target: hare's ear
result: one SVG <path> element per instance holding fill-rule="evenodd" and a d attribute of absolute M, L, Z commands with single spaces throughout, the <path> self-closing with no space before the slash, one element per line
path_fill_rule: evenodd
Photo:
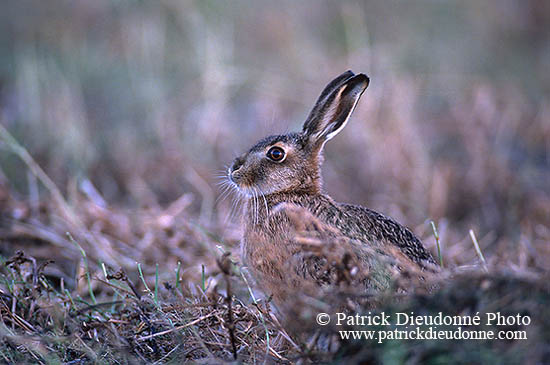
<path fill-rule="evenodd" d="M 346 124 L 356 105 L 359 99 L 368 86 L 369 82 L 369 78 L 363 74 L 354 75 L 351 71 L 347 71 L 328 84 L 321 94 L 303 126 L 303 135 L 308 138 L 308 143 L 314 146 L 322 145 L 341 131 Z"/>

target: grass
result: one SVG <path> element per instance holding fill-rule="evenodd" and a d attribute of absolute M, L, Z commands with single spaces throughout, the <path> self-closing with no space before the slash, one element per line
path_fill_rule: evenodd
<path fill-rule="evenodd" d="M 484 269 L 487 270 L 487 264 L 481 250 L 479 246 L 479 244 L 473 230 L 470 230 L 469 233 L 470 236 L 474 245 L 476 252 L 478 255 L 482 264 Z"/>
<path fill-rule="evenodd" d="M 182 292 L 174 291 L 175 283 L 165 282 L 157 305 L 150 296 L 138 296 L 128 290 L 122 290 L 126 295 L 119 295 L 117 290 L 108 295 L 116 286 L 110 282 L 116 280 L 129 281 L 123 272 L 108 276 L 105 284 L 96 288 L 101 298 L 96 304 L 88 303 L 76 293 L 56 291 L 42 268 L 29 268 L 34 260 L 20 253 L 3 264 L 0 276 L 2 288 L 2 344 L 0 354 L 9 363 L 32 362 L 47 363 L 76 361 L 105 363 L 139 361 L 166 363 L 206 359 L 210 362 L 220 362 L 235 359 L 246 363 L 261 362 L 294 362 L 299 359 L 313 361 L 334 359 L 340 362 L 353 363 L 367 359 L 377 362 L 410 359 L 412 355 L 426 359 L 426 363 L 438 363 L 444 359 L 469 362 L 485 358 L 502 363 L 511 363 L 517 359 L 542 360 L 548 358 L 546 329 L 548 324 L 547 304 L 550 299 L 548 283 L 543 280 L 494 270 L 484 273 L 476 270 L 454 275 L 430 294 L 410 292 L 408 296 L 397 301 L 390 296 L 382 300 L 376 310 L 388 313 L 454 313 L 483 315 L 489 312 L 517 313 L 532 316 L 531 326 L 506 327 L 507 330 L 520 329 L 529 331 L 528 340 L 503 343 L 496 341 L 441 341 L 434 343 L 416 340 L 376 342 L 343 341 L 336 353 L 301 341 L 315 335 L 307 318 L 296 317 L 290 327 L 304 329 L 289 334 L 275 321 L 269 307 L 256 300 L 245 276 L 234 277 L 228 267 L 223 268 L 223 257 L 219 260 L 225 283 L 225 294 L 214 291 L 205 294 L 198 284 Z M 232 294 L 231 285 L 247 287 L 252 300 L 248 305 Z M 498 330 L 502 328 L 479 326 L 478 330 Z M 343 328 L 322 329 L 335 333 Z"/>
<path fill-rule="evenodd" d="M 441 256 L 440 238 L 435 224 L 433 221 L 430 221 L 431 227 L 433 231 L 434 236 L 436 241 L 437 248 L 437 252 L 439 264 L 443 269 L 444 267 L 442 254 Z"/>
<path fill-rule="evenodd" d="M 396 7 L 392 1 L 322 1 L 314 3 L 191 3 L 104 1 L 93 5 L 35 4 L 32 15 L 15 2 L 6 3 L 0 48 L 0 361 L 7 363 L 179 363 L 183 362 L 292 363 L 325 362 L 348 363 L 549 363 L 548 285 L 544 282 L 550 270 L 550 167 L 546 65 L 549 43 L 545 2 L 527 1 L 495 5 L 476 2 L 415 2 Z M 527 341 L 390 341 L 382 344 L 352 341 L 327 346 L 336 328 L 327 327 L 320 334 L 313 311 L 330 311 L 342 304 L 339 299 L 356 295 L 352 285 L 320 299 L 296 294 L 293 320 L 283 318 L 239 264 L 239 202 L 226 199 L 216 186 L 215 174 L 262 136 L 298 129 L 323 85 L 345 69 L 368 73 L 372 82 L 345 130 L 327 144 L 323 173 L 325 190 L 338 201 L 361 204 L 387 214 L 413 228 L 444 268 L 429 291 L 402 278 L 391 285 L 407 292 L 368 296 L 371 306 L 358 311 L 470 314 L 497 311 L 532 315 Z"/>
<path fill-rule="evenodd" d="M 63 254 L 76 262 L 80 259 L 84 264 L 82 270 L 76 269 L 75 284 L 67 288 L 70 272 L 55 262 L 38 260 L 20 251 L 4 262 L 0 269 L 0 298 L 2 315 L 0 356 L 8 363 L 23 362 L 46 363 L 80 361 L 86 363 L 150 362 L 165 363 L 202 360 L 218 362 L 236 360 L 246 363 L 264 362 L 331 361 L 351 363 L 368 359 L 376 362 L 403 361 L 419 354 L 430 363 L 445 361 L 471 361 L 484 358 L 503 363 L 518 358 L 542 361 L 549 355 L 543 350 L 550 340 L 544 330 L 548 316 L 543 317 L 550 294 L 547 284 L 536 270 L 511 271 L 502 265 L 488 267 L 473 231 L 469 233 L 485 270 L 458 267 L 451 270 L 446 269 L 430 280 L 437 289 L 428 292 L 409 281 L 407 296 L 384 293 L 376 300 L 376 310 L 385 312 L 464 313 L 474 310 L 482 315 L 487 312 L 528 313 L 534 321 L 529 328 L 529 338 L 523 342 L 517 340 L 502 354 L 498 349 L 505 345 L 498 341 L 477 343 L 467 340 L 465 346 L 443 342 L 437 345 L 420 341 L 378 344 L 344 341 L 336 348 L 325 348 L 321 343 L 309 308 L 312 299 L 298 293 L 289 305 L 297 308 L 298 317 L 280 322 L 268 301 L 258 299 L 236 257 L 232 258 L 230 252 L 218 245 L 217 234 L 204 234 L 204 228 L 189 223 L 183 229 L 190 230 L 196 241 L 187 243 L 186 251 L 204 247 L 204 238 L 219 247 L 216 262 L 194 262 L 195 274 L 180 260 L 172 260 L 168 266 L 155 263 L 152 270 L 140 263 L 115 271 L 104 262 L 92 266 L 85 248 L 91 241 L 78 243 L 68 231 Z M 351 284 L 338 295 L 328 293 L 324 303 L 318 302 L 313 307 L 334 312 L 345 303 L 340 301 L 347 296 L 356 294 L 357 286 Z M 105 242 L 115 237 L 104 230 L 95 232 L 95 242 Z M 90 215 L 93 211 L 82 207 L 93 202 L 85 200 L 75 211 Z M 119 214 L 104 207 L 103 214 L 113 215 L 108 221 L 116 222 Z M 159 217 L 141 212 L 141 224 Z M 154 235 L 177 228 L 156 225 Z M 336 335 L 341 328 L 322 328 L 325 333 Z M 53 204 L 47 212 L 53 217 L 60 205 Z M 11 220 L 15 235 L 10 239 L 17 240 L 17 221 Z M 91 237 L 92 231 L 74 233 L 81 237 Z M 432 228 L 439 247 L 439 235 L 432 221 Z M 89 216 L 79 216 L 83 222 L 91 222 Z M 83 276 L 86 284 L 84 289 L 78 283 Z M 355 307 L 359 313 L 372 307 Z M 508 296 L 499 297 L 504 287 Z M 49 245 L 42 238 L 39 245 Z M 91 262 L 101 262 L 95 256 Z M 473 350 L 477 357 L 470 357 Z"/>
<path fill-rule="evenodd" d="M 89 293 L 92 300 L 95 305 L 96 303 L 96 299 L 94 295 L 91 283 L 91 277 L 87 258 L 86 253 L 78 243 L 77 243 L 69 232 L 67 232 L 67 235 L 69 239 L 75 246 L 78 250 L 82 256 L 82 257 L 84 264 L 85 273 L 87 281 Z"/>
<path fill-rule="evenodd" d="M 143 296 L 122 268 L 116 274 L 110 274 L 104 262 L 95 270 L 96 276 L 101 269 L 105 280 L 93 279 L 86 251 L 67 231 L 66 236 L 74 249 L 81 257 L 83 263 L 88 295 L 92 302 L 88 303 L 78 291 L 78 284 L 73 289 L 76 293 L 66 289 L 58 291 L 44 272 L 45 264 L 36 267 L 36 260 L 20 251 L 2 267 L 2 282 L 7 290 L 2 297 L 4 337 L 6 341 L 1 350 L 2 357 L 9 362 L 37 361 L 43 363 L 51 363 L 53 354 L 61 353 L 65 356 L 54 361 L 97 361 L 109 363 L 129 360 L 166 361 L 180 359 L 188 360 L 204 357 L 224 359 L 226 342 L 219 342 L 219 335 L 229 330 L 232 358 L 237 359 L 237 338 L 250 354 L 242 356 L 257 356 L 255 346 L 246 343 L 252 338 L 254 343 L 262 342 L 255 339 L 258 335 L 255 330 L 259 323 L 236 327 L 233 321 L 243 314 L 253 319 L 259 315 L 267 349 L 259 352 L 263 356 L 272 356 L 271 351 L 282 361 L 286 358 L 270 349 L 268 327 L 255 298 L 253 306 L 249 308 L 233 304 L 230 275 L 234 274 L 230 268 L 229 253 L 224 254 L 218 264 L 224 274 L 226 285 L 226 297 L 214 291 L 207 294 L 205 265 L 201 263 L 200 282 L 185 289 L 181 287 L 181 261 L 177 263 L 175 283 L 164 282 L 164 290 L 160 290 L 159 273 L 159 263 L 155 264 L 153 290 L 149 286 L 141 264 L 137 262 L 137 270 L 140 281 L 147 295 Z M 44 313 L 45 318 L 33 326 L 16 313 L 21 313 L 33 322 L 34 307 L 39 311 L 44 310 L 42 306 L 58 311 L 65 320 L 59 323 L 50 313 Z M 184 350 L 187 346 L 172 342 L 186 335 L 190 329 L 193 334 L 190 340 L 198 339 L 204 352 L 196 351 L 190 355 Z M 218 332 L 211 342 L 214 346 L 206 346 L 202 327 L 197 327 L 207 320 L 211 322 L 216 317 L 219 328 L 209 325 L 207 332 Z M 39 352 L 24 341 L 30 336 L 38 336 L 45 345 Z M 14 144 L 25 157 L 23 161 L 33 167 L 38 165 L 19 144 Z M 31 263 L 31 275 L 24 279 L 25 266 Z M 130 289 L 125 289 L 112 281 L 124 281 Z M 198 314 L 187 312 L 196 306 L 201 309 Z M 64 333 L 65 339 L 59 340 L 55 333 Z M 97 301 L 95 291 L 100 293 L 102 301 Z M 92 232 L 79 233 L 90 238 Z M 196 318 L 187 322 L 186 317 Z M 12 307 L 8 306 L 6 301 L 11 301 Z M 9 138 L 10 144 L 16 140 Z M 15 329 L 23 330 L 16 334 Z M 34 168 L 34 172 L 43 170 Z M 132 318 L 139 319 L 132 323 Z M 11 330 L 6 322 L 11 323 Z M 53 191 L 60 191 L 54 187 Z"/>

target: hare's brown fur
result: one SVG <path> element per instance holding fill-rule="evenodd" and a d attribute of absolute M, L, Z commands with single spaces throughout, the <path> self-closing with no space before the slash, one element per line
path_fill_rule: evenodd
<path fill-rule="evenodd" d="M 364 207 L 338 203 L 322 192 L 320 169 L 324 144 L 341 130 L 347 122 L 361 95 L 368 86 L 369 80 L 364 74 L 355 75 L 349 70 L 327 85 L 305 123 L 302 132 L 268 137 L 260 141 L 246 153 L 236 159 L 228 172 L 231 181 L 247 198 L 244 219 L 244 232 L 241 246 L 242 256 L 263 289 L 280 301 L 284 301 L 296 289 L 313 291 L 324 280 L 322 270 L 312 269 L 303 255 L 304 242 L 311 241 L 338 244 L 329 247 L 333 251 L 341 250 L 350 253 L 350 261 L 368 271 L 386 266 L 382 257 L 389 257 L 396 260 L 395 266 L 416 265 L 421 268 L 436 264 L 432 257 L 419 240 L 411 231 L 390 218 Z M 275 147 L 284 156 L 278 161 L 271 157 L 270 152 Z M 298 231 L 306 232 L 300 241 Z M 390 254 L 396 247 L 401 254 Z M 314 267 L 319 267 L 314 259 Z"/>

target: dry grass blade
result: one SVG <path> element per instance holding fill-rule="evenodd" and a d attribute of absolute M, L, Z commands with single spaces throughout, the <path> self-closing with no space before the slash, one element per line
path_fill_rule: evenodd
<path fill-rule="evenodd" d="M 164 335 L 181 330 L 194 325 L 202 321 L 215 315 L 215 313 L 210 313 L 210 314 L 203 316 L 183 325 L 175 327 L 171 329 L 163 331 L 149 335 L 136 338 L 137 341 L 144 341 L 149 340 L 155 337 Z"/>
<path fill-rule="evenodd" d="M 470 237 L 474 245 L 476 252 L 479 257 L 483 267 L 486 272 L 487 270 L 487 264 L 479 246 L 479 244 L 473 230 L 471 229 L 470 228 L 469 233 Z"/>
<path fill-rule="evenodd" d="M 87 232 L 86 227 L 75 212 L 66 201 L 59 189 L 44 171 L 36 162 L 29 153 L 8 131 L 1 123 L 0 126 L 0 138 L 5 142 L 12 152 L 18 156 L 26 165 L 30 170 L 44 185 L 52 195 L 53 198 L 66 220 L 71 223 L 77 232 Z"/>

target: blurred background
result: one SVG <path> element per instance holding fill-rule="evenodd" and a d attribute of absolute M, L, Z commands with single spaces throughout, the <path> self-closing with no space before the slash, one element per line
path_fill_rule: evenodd
<path fill-rule="evenodd" d="M 231 215 L 232 198 L 220 199 L 219 177 L 233 158 L 265 135 L 298 129 L 327 81 L 348 69 L 370 75 L 371 83 L 346 129 L 325 147 L 324 189 L 337 200 L 365 205 L 387 214 L 410 226 L 434 253 L 435 244 L 429 221 L 434 220 L 440 232 L 444 255 L 449 264 L 468 264 L 477 259 L 467 231 L 473 229 L 488 260 L 507 260 L 513 266 L 550 268 L 550 201 L 550 2 L 543 0 L 396 1 L 154 1 L 17 1 L 4 2 L 0 16 L 0 123 L 25 147 L 76 209 L 77 195 L 85 195 L 97 204 L 131 210 L 146 207 L 172 207 L 182 196 L 188 198 L 187 219 L 235 244 L 238 238 L 238 212 Z M 5 142 L 0 144 L 0 202 L 47 198 L 45 190 L 34 182 L 25 165 L 10 150 Z M 2 217 L 13 219 L 18 213 L 5 207 Z"/>

